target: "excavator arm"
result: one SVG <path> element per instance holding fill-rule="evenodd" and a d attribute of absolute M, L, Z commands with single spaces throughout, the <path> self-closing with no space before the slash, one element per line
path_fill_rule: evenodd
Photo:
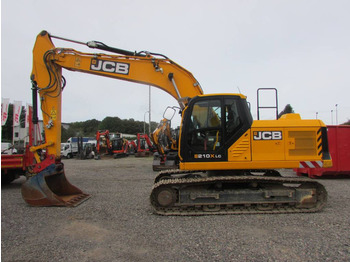
<path fill-rule="evenodd" d="M 33 51 L 33 67 L 31 76 L 33 93 L 34 115 L 34 121 L 38 119 L 37 115 L 36 98 L 38 92 L 40 99 L 40 108 L 42 112 L 45 135 L 45 143 L 33 146 L 30 150 L 34 153 L 36 163 L 33 168 L 36 174 L 37 185 L 29 183 L 36 179 L 31 179 L 22 189 L 23 198 L 31 205 L 67 205 L 67 201 L 58 195 L 78 195 L 73 198 L 80 197 L 82 192 L 76 189 L 68 190 L 60 189 L 50 190 L 49 180 L 51 181 L 52 187 L 62 184 L 61 188 L 65 188 L 65 184 L 69 184 L 64 177 L 63 165 L 60 160 L 61 126 L 62 98 L 62 92 L 65 86 L 65 80 L 62 74 L 62 68 L 69 70 L 108 77 L 157 87 L 174 97 L 183 109 L 191 98 L 204 93 L 198 82 L 191 73 L 165 56 L 147 52 L 132 52 L 110 47 L 100 42 L 93 41 L 86 43 L 74 41 L 50 35 L 47 31 L 43 31 L 37 36 Z M 56 48 L 52 41 L 53 37 L 85 45 L 92 48 L 101 49 L 115 54 L 85 53 L 68 48 Z M 56 191 L 55 197 L 48 197 L 46 192 L 41 192 L 40 184 L 46 177 L 51 177 L 45 182 L 48 186 L 47 191 Z M 59 177 L 61 181 L 55 181 L 52 177 Z M 45 174 L 41 180 L 37 174 Z M 43 159 L 41 151 L 47 152 Z"/>

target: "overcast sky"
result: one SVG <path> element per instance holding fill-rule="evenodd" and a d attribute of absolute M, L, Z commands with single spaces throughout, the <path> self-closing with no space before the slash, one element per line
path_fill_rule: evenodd
<path fill-rule="evenodd" d="M 350 14 L 350 0 L 254 0 L 200 1 L 178 0 L 174 1 L 110 0 L 99 1 L 85 0 L 63 0 L 59 1 L 45 0 L 1 0 L 1 97 L 25 102 L 31 103 L 31 89 L 30 76 L 32 65 L 32 50 L 36 36 L 42 30 L 47 30 L 50 34 L 85 42 L 95 39 L 111 46 L 134 51 L 146 50 L 164 54 L 193 73 L 201 85 L 205 93 L 244 93 L 251 104 L 253 116 L 256 120 L 256 89 L 261 88 L 278 88 L 279 112 L 287 104 L 291 104 L 295 111 L 308 120 L 317 116 L 327 124 L 332 124 L 332 109 L 333 111 L 333 124 L 336 124 L 336 105 L 337 103 L 338 123 L 342 123 L 350 119 Z M 83 121 L 94 118 L 100 120 L 107 116 L 117 116 L 123 119 L 133 118 L 142 121 L 148 118 L 148 86 L 123 81 L 63 70 L 63 74 L 66 78 L 67 85 L 63 93 L 63 122 Z M 166 93 L 156 88 L 152 88 L 152 120 L 158 122 L 162 117 L 164 109 L 169 105 L 177 105 L 176 101 Z M 54 40 L 56 47 L 66 47 L 87 52 L 97 52 L 82 46 Z M 262 97 L 261 102 L 264 106 L 270 105 L 270 92 Z M 272 119 L 274 113 L 265 111 L 262 117 Z"/>

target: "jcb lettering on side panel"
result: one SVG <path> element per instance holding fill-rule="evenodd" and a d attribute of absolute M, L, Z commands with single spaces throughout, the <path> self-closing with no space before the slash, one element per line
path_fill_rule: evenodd
<path fill-rule="evenodd" d="M 255 131 L 253 134 L 253 139 L 256 140 L 282 140 L 282 131 Z"/>

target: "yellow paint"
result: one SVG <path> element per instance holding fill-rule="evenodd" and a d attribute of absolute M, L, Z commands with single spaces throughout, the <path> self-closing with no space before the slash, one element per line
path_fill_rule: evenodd
<path fill-rule="evenodd" d="M 228 150 L 228 160 L 229 162 L 246 161 L 251 161 L 251 139 L 250 130 L 249 130 L 236 141 Z"/>
<path fill-rule="evenodd" d="M 180 163 L 180 169 L 187 170 L 224 170 L 245 169 L 270 169 L 293 168 L 299 168 L 299 161 L 248 161 L 246 162 L 242 161 L 240 162 L 184 162 Z"/>
<path fill-rule="evenodd" d="M 78 68 L 80 67 L 81 63 L 81 58 L 80 57 L 76 57 L 75 62 L 75 67 Z"/>

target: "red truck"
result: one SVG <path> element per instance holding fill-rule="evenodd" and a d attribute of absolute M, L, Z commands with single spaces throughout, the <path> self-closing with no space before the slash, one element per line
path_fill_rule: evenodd
<path fill-rule="evenodd" d="M 26 169 L 27 171 L 27 166 L 31 165 L 30 160 L 29 162 L 30 157 L 30 153 L 27 146 L 26 153 L 24 154 L 10 154 L 12 155 L 2 154 L 1 157 L 1 183 L 2 185 L 10 183 L 14 180 L 18 178 L 22 175 L 25 175 Z"/>
<path fill-rule="evenodd" d="M 25 174 L 30 168 L 33 165 L 34 157 L 33 153 L 28 149 L 33 145 L 34 139 L 34 130 L 32 122 L 32 109 L 33 108 L 29 107 L 28 117 L 29 127 L 29 142 L 26 146 L 25 153 L 21 154 L 17 154 L 14 151 L 10 152 L 7 150 L 1 153 L 1 183 L 2 185 L 10 183 L 14 180 Z"/>

